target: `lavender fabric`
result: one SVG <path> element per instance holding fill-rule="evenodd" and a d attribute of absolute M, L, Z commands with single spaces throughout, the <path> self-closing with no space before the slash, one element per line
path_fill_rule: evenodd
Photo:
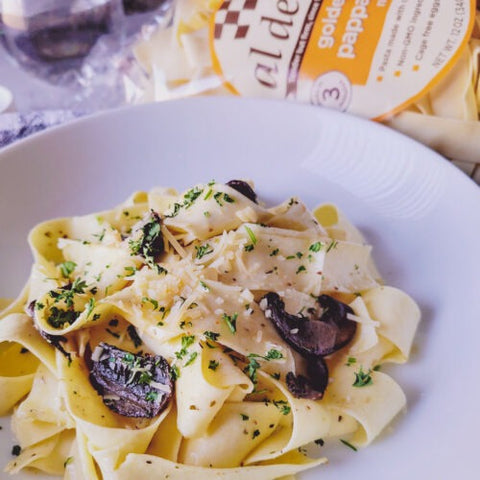
<path fill-rule="evenodd" d="M 23 138 L 25 138 L 32 134 L 46 129 L 55 126 L 68 122 L 82 115 L 64 110 L 54 110 L 52 111 L 34 112 L 21 114 L 17 113 L 9 113 L 0 115 L 0 148 L 1 148 Z"/>

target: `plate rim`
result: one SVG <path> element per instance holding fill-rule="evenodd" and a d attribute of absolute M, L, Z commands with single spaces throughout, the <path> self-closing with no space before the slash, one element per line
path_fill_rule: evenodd
<path fill-rule="evenodd" d="M 236 96 L 202 96 L 200 97 L 189 97 L 135 105 L 125 105 L 118 107 L 94 112 L 79 116 L 59 125 L 55 125 L 33 133 L 27 137 L 17 140 L 10 144 L 0 148 L 0 166 L 5 157 L 16 154 L 17 150 L 22 150 L 39 141 L 48 141 L 50 137 L 55 137 L 73 129 L 86 127 L 97 122 L 108 121 L 109 118 L 132 114 L 141 116 L 144 111 L 175 107 L 178 103 L 181 107 L 198 104 L 203 105 L 216 104 L 231 103 L 233 108 L 257 108 L 262 108 L 272 104 L 277 108 L 288 110 L 289 109 L 313 113 L 323 118 L 330 117 L 334 118 L 336 122 L 362 125 L 374 134 L 375 130 L 384 136 L 389 136 L 395 141 L 409 144 L 411 148 L 418 149 L 419 153 L 423 152 L 425 156 L 419 154 L 418 161 L 429 162 L 439 162 L 450 171 L 447 173 L 477 188 L 480 193 L 480 186 L 460 169 L 454 165 L 451 161 L 434 150 L 409 136 L 377 121 L 332 109 L 312 105 L 267 98 L 243 98 Z"/>

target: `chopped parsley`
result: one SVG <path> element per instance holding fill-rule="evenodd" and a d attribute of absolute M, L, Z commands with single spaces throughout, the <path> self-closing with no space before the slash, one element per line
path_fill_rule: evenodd
<path fill-rule="evenodd" d="M 133 364 L 135 358 L 133 354 L 129 352 L 126 352 L 123 358 L 125 364 L 126 363 L 128 365 Z M 112 356 L 112 360 L 115 361 L 115 360 Z"/>
<path fill-rule="evenodd" d="M 248 363 L 244 370 L 244 371 L 253 383 L 256 385 L 258 380 L 257 377 L 257 371 L 260 367 L 260 365 L 256 359 L 252 356 L 250 355 L 247 357 L 249 362 Z"/>
<path fill-rule="evenodd" d="M 238 313 L 235 313 L 230 316 L 225 313 L 222 315 L 222 319 L 224 320 L 228 327 L 230 331 L 234 334 L 236 333 L 236 322 L 238 317 Z"/>
<path fill-rule="evenodd" d="M 356 452 L 357 451 L 357 447 L 356 447 L 349 442 L 343 439 L 340 439 L 341 443 L 342 443 L 351 449 Z"/>
<path fill-rule="evenodd" d="M 148 303 L 152 305 L 153 309 L 153 310 L 157 310 L 159 305 L 157 300 L 153 299 L 149 297 L 143 297 L 142 299 L 142 303 Z"/>
<path fill-rule="evenodd" d="M 194 187 L 186 192 L 183 197 L 184 199 L 183 206 L 187 209 L 192 206 L 198 197 L 203 193 L 203 189 L 201 189 L 198 187 Z"/>
<path fill-rule="evenodd" d="M 175 381 L 180 377 L 180 372 L 178 366 L 174 365 L 172 365 L 171 368 L 172 379 Z"/>
<path fill-rule="evenodd" d="M 245 421 L 249 420 L 249 416 L 245 414 L 241 413 L 240 414 L 240 415 L 243 421 Z"/>
<path fill-rule="evenodd" d="M 280 359 L 284 358 L 283 354 L 279 351 L 275 349 L 270 349 L 265 356 L 261 357 L 264 359 L 268 361 L 273 360 Z"/>
<path fill-rule="evenodd" d="M 187 191 L 184 195 L 182 203 L 174 203 L 173 207 L 173 211 L 169 214 L 164 216 L 169 218 L 173 218 L 173 217 L 177 216 L 182 208 L 188 209 L 194 204 L 198 197 L 202 194 L 204 190 L 197 186 Z M 211 194 L 209 189 L 206 195 L 205 200 L 209 198 Z"/>
<path fill-rule="evenodd" d="M 373 384 L 373 380 L 371 376 L 371 370 L 367 371 L 369 372 L 364 372 L 362 367 L 360 367 L 359 371 L 355 373 L 355 380 L 352 386 L 357 387 L 364 387 Z"/>
<path fill-rule="evenodd" d="M 253 353 L 247 355 L 248 362 L 246 366 L 243 371 L 250 379 L 255 386 L 258 381 L 257 375 L 257 371 L 261 366 L 259 362 L 255 359 L 260 358 L 267 361 L 275 360 L 284 358 L 282 353 L 275 349 L 270 349 L 265 356 Z"/>
<path fill-rule="evenodd" d="M 203 334 L 205 337 L 213 341 L 217 341 L 220 335 L 220 334 L 215 332 L 209 331 L 205 331 Z"/>
<path fill-rule="evenodd" d="M 208 200 L 211 196 L 213 194 L 213 190 L 214 189 L 210 188 L 209 189 L 205 195 L 204 198 L 204 200 Z"/>
<path fill-rule="evenodd" d="M 158 273 L 166 273 L 165 269 L 156 265 L 155 260 L 164 250 L 164 243 L 161 231 L 161 220 L 158 214 L 152 210 L 151 211 L 150 215 L 142 227 L 134 232 L 129 242 L 130 251 L 132 255 L 139 255 L 145 259 L 148 266 L 153 269 L 156 269 Z"/>
<path fill-rule="evenodd" d="M 196 358 L 198 355 L 198 353 L 196 352 L 192 352 L 189 357 L 185 364 L 184 365 L 185 367 L 193 363 Z"/>
<path fill-rule="evenodd" d="M 129 277 L 134 275 L 137 269 L 133 266 L 126 266 L 128 267 L 124 267 L 124 269 L 127 273 L 126 272 L 125 277 Z"/>
<path fill-rule="evenodd" d="M 213 196 L 217 204 L 221 207 L 223 207 L 223 202 L 230 203 L 234 203 L 235 201 L 236 200 L 226 193 L 222 192 L 216 192 Z"/>
<path fill-rule="evenodd" d="M 68 278 L 73 272 L 75 269 L 77 265 L 75 262 L 71 261 L 65 261 L 67 262 L 60 263 L 59 266 L 61 273 L 64 278 Z"/>
<path fill-rule="evenodd" d="M 300 265 L 297 270 L 296 273 L 297 274 L 301 273 L 302 272 L 306 271 L 306 267 L 302 265 Z"/>
<path fill-rule="evenodd" d="M 46 306 L 42 303 L 37 301 L 35 304 L 35 309 L 37 310 L 41 310 Z"/>
<path fill-rule="evenodd" d="M 338 243 L 336 240 L 333 240 L 329 245 L 327 248 L 326 252 L 328 253 L 333 249 L 337 247 Z"/>
<path fill-rule="evenodd" d="M 210 360 L 209 362 L 208 369 L 214 371 L 218 368 L 219 364 L 219 362 L 215 360 Z"/>
<path fill-rule="evenodd" d="M 356 363 L 357 361 L 355 357 L 348 356 L 350 357 L 347 358 L 347 362 L 345 364 L 346 366 L 350 366 Z"/>
<path fill-rule="evenodd" d="M 282 400 L 278 400 L 276 401 L 274 400 L 273 402 L 276 407 L 280 410 L 281 414 L 286 415 L 290 414 L 291 410 L 291 408 L 286 401 Z"/>
<path fill-rule="evenodd" d="M 188 354 L 187 349 L 193 344 L 195 340 L 195 336 L 193 335 L 183 335 L 181 339 L 181 350 L 175 353 L 176 356 L 179 360 L 183 358 Z"/>
<path fill-rule="evenodd" d="M 195 245 L 196 254 L 196 258 L 199 259 L 203 258 L 204 256 L 209 254 L 213 252 L 213 250 L 209 244 L 204 244 L 206 245 L 196 246 Z"/>
<path fill-rule="evenodd" d="M 274 256 L 278 255 L 279 251 L 279 249 L 277 248 L 273 250 L 270 254 L 270 256 Z"/>
<path fill-rule="evenodd" d="M 89 317 L 95 307 L 96 302 L 94 298 L 90 298 L 87 304 L 87 318 Z"/>
<path fill-rule="evenodd" d="M 323 243 L 319 241 L 314 243 L 309 247 L 309 251 L 314 252 L 318 252 L 322 249 L 323 245 Z"/>
<path fill-rule="evenodd" d="M 52 327 L 57 328 L 63 328 L 65 324 L 71 325 L 76 321 L 79 316 L 81 312 L 76 311 L 72 309 L 67 310 L 61 309 L 55 306 L 50 307 L 50 312 L 47 321 Z"/>
<path fill-rule="evenodd" d="M 224 193 L 223 196 L 224 201 L 228 203 L 233 203 L 235 202 L 234 198 L 233 198 L 229 195 L 226 193 Z"/>
<path fill-rule="evenodd" d="M 256 245 L 257 243 L 257 239 L 253 231 L 249 227 L 245 225 L 244 227 L 253 245 Z"/>
<path fill-rule="evenodd" d="M 104 238 L 106 231 L 105 227 L 101 232 L 97 234 L 93 234 L 93 236 L 99 240 L 99 242 L 102 242 Z"/>
<path fill-rule="evenodd" d="M 150 402 L 154 402 L 158 399 L 159 393 L 160 392 L 154 391 L 150 391 L 146 394 L 145 399 L 146 401 Z"/>
<path fill-rule="evenodd" d="M 54 299 L 54 302 L 57 303 L 63 300 L 68 308 L 73 308 L 74 301 L 73 301 L 75 294 L 84 294 L 87 287 L 87 285 L 85 281 L 78 278 L 74 280 L 74 282 L 63 287 L 57 290 L 52 290 L 49 292 L 49 296 Z"/>

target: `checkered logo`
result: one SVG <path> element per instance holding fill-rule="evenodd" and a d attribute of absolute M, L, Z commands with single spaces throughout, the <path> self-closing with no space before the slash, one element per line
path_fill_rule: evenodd
<path fill-rule="evenodd" d="M 237 39 L 242 39 L 246 37 L 250 27 L 247 21 L 249 11 L 252 12 L 257 6 L 258 0 L 228 0 L 223 2 L 217 13 L 215 18 L 214 37 L 217 40 L 222 38 Z"/>

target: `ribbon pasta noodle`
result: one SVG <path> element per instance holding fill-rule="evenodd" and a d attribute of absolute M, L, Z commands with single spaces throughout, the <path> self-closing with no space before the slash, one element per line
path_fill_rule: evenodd
<path fill-rule="evenodd" d="M 371 249 L 361 234 L 334 205 L 324 204 L 312 212 L 296 197 L 270 208 L 258 203 L 251 187 L 240 181 L 200 184 L 181 194 L 169 188 L 136 193 L 121 205 L 102 213 L 46 221 L 32 229 L 29 239 L 34 258 L 30 277 L 22 293 L 0 314 L 0 413 L 12 415 L 12 427 L 22 450 L 5 468 L 10 474 L 29 468 L 70 479 L 116 480 L 138 478 L 258 480 L 285 478 L 326 463 L 324 456 L 307 457 L 302 448 L 316 440 L 337 441 L 341 438 L 359 447 L 369 445 L 407 404 L 401 388 L 388 374 L 377 370 L 386 362 L 406 363 L 420 316 L 416 303 L 403 291 L 384 285 L 371 257 Z M 348 339 L 325 353 L 306 352 L 297 341 L 304 326 L 326 325 L 328 312 L 319 299 L 345 314 L 327 325 L 341 336 L 348 330 Z M 113 393 L 100 382 L 112 381 L 117 356 L 125 381 Z M 160 383 L 154 375 L 163 358 L 171 378 Z M 278 324 L 280 315 L 299 324 L 285 335 Z M 160 397 L 168 400 L 150 415 L 150 408 Z M 279 315 L 272 299 L 286 308 Z M 101 373 L 99 365 L 107 365 L 107 374 Z"/>

